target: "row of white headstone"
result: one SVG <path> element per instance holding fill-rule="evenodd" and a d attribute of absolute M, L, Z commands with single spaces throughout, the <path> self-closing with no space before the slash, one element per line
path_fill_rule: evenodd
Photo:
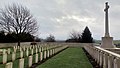
<path fill-rule="evenodd" d="M 40 47 L 40 45 L 30 46 L 29 47 L 20 47 L 20 46 L 15 46 L 13 48 L 14 49 L 14 52 L 11 52 L 10 48 L 8 48 L 8 50 L 5 49 L 3 49 L 3 64 L 5 64 L 7 62 L 7 55 L 12 53 L 12 61 L 13 61 L 18 58 L 16 58 L 16 53 L 20 53 L 20 57 L 19 58 L 23 58 L 24 56 L 29 56 L 31 54 L 32 55 L 34 54 L 34 52 L 36 53 L 44 51 L 44 50 L 47 50 L 52 48 L 54 48 L 59 46 L 46 46 L 45 44 L 44 46 Z M 23 52 L 27 54 L 23 55 Z M 60 46 L 60 45 L 59 45 Z M 35 50 L 35 51 L 34 51 Z"/>
<path fill-rule="evenodd" d="M 66 46 L 68 45 L 60 46 L 62 45 L 58 45 L 54 46 L 56 45 L 52 46 L 49 46 L 41 47 L 38 45 L 34 46 L 24 47 L 15 46 L 14 48 L 14 52 L 7 53 L 5 53 L 7 52 L 3 53 L 3 64 L 6 64 L 5 68 L 12 68 L 13 66 L 13 61 L 17 59 L 19 59 L 19 67 L 17 68 L 24 68 L 24 58 L 27 57 L 29 58 L 28 63 L 29 61 L 28 65 L 29 64 L 28 66 L 30 67 L 33 65 L 31 64 L 35 64 L 31 61 L 33 60 L 33 55 L 35 55 L 35 63 L 38 63 L 38 61 L 41 61 L 47 58 L 48 58 L 58 52 L 68 47 Z M 11 54 L 12 53 L 12 62 L 7 62 L 7 54 Z M 16 53 L 19 53 L 17 52 L 18 50 L 20 54 L 20 58 L 16 58 Z M 6 51 L 8 52 L 11 50 L 9 49 Z M 27 54 L 24 54 L 27 56 L 24 56 L 23 52 Z M 40 59 L 38 59 L 39 56 L 37 55 L 40 55 Z M 24 49 L 25 47 L 25 51 Z M 35 50 L 35 54 L 34 52 Z M 41 54 L 38 54 L 39 53 Z"/>
<path fill-rule="evenodd" d="M 85 49 L 92 57 L 97 63 L 98 65 L 99 63 L 100 68 L 120 68 L 120 54 L 115 53 L 106 49 L 104 49 L 98 46 L 92 45 L 94 46 L 86 45 L 84 47 Z"/>

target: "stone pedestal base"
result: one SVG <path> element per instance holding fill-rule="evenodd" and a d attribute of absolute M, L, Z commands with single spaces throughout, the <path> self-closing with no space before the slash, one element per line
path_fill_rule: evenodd
<path fill-rule="evenodd" d="M 113 43 L 113 37 L 102 37 L 101 49 L 102 48 L 115 48 L 115 47 Z"/>

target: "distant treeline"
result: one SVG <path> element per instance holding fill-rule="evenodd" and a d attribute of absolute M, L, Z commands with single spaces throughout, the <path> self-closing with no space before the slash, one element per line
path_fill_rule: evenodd
<path fill-rule="evenodd" d="M 92 36 L 92 34 L 87 26 L 86 27 L 82 33 L 78 32 L 74 32 L 76 31 L 70 33 L 70 38 L 66 40 L 66 42 L 70 42 L 81 43 L 93 43 L 94 42 Z"/>
<path fill-rule="evenodd" d="M 4 31 L 0 31 L 0 43 L 6 43 L 17 42 L 18 41 L 18 37 L 16 36 L 18 36 L 15 32 L 9 33 L 5 33 Z M 20 41 L 21 42 L 27 42 L 40 41 L 39 37 L 38 39 L 37 37 L 34 41 L 34 36 L 28 33 L 22 33 L 18 35 L 21 37 L 19 37 Z"/>

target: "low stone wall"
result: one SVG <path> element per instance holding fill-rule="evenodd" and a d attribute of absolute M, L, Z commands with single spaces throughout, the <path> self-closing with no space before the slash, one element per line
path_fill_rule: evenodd
<path fill-rule="evenodd" d="M 94 45 L 96 43 L 67 43 L 61 42 L 63 43 L 59 42 L 61 43 L 57 42 L 37 42 L 37 45 L 43 46 L 48 45 L 59 45 L 60 44 L 64 46 L 64 45 L 68 45 L 70 47 L 83 47 L 85 45 Z M 12 47 L 17 45 L 17 43 L 0 43 L 0 48 L 7 47 Z M 32 42 L 21 42 L 21 47 L 25 47 L 23 46 L 27 47 L 31 46 L 30 43 Z"/>
<path fill-rule="evenodd" d="M 17 43 L 0 43 L 0 48 L 8 47 L 12 47 L 17 45 Z M 21 42 L 21 46 L 26 46 L 30 45 L 30 42 Z"/>
<path fill-rule="evenodd" d="M 83 47 L 87 45 L 93 45 L 95 43 L 64 43 L 70 47 Z"/>

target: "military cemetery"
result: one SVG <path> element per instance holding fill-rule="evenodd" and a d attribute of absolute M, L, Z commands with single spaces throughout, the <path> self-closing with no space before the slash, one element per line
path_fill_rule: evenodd
<path fill-rule="evenodd" d="M 46 59 L 47 58 L 48 58 L 61 51 L 67 48 L 68 46 L 65 44 L 64 46 L 60 44 L 53 44 L 45 45 L 47 44 L 42 44 L 42 46 L 38 45 L 35 45 L 26 47 L 24 46 L 25 47 L 14 46 L 11 48 L 6 49 L 8 50 L 4 49 L 1 49 L 1 53 L 0 60 L 1 58 L 0 64 L 1 62 L 0 67 L 3 68 L 24 68 L 31 67 L 32 65 L 32 64 L 40 62 Z"/>
<path fill-rule="evenodd" d="M 92 38 L 92 34 L 89 29 L 88 27 L 95 28 L 92 30 L 97 30 L 97 25 L 98 26 L 102 24 L 100 24 L 94 25 L 96 23 L 87 24 L 86 23 L 87 22 L 93 21 L 91 20 L 100 21 L 98 20 L 92 19 L 92 15 L 90 19 L 88 18 L 79 19 L 79 16 L 74 16 L 78 14 L 77 13 L 73 11 L 75 13 L 72 16 L 68 15 L 65 16 L 67 17 L 62 16 L 61 18 L 51 18 L 49 19 L 49 13 L 48 16 L 45 12 L 46 17 L 39 17 L 37 18 L 44 21 L 44 23 L 49 23 L 47 24 L 43 24 L 46 25 L 42 27 L 48 27 L 43 30 L 44 31 L 42 36 L 44 36 L 47 34 L 47 30 L 54 33 L 55 29 L 52 28 L 54 28 L 58 29 L 55 36 L 59 35 L 59 39 L 65 37 L 63 33 L 67 33 L 66 29 L 68 25 L 63 27 L 63 25 L 66 25 L 66 22 L 63 21 L 65 20 L 68 22 L 69 19 L 71 21 L 69 24 L 69 28 L 73 29 L 71 28 L 74 26 L 76 30 L 78 28 L 73 24 L 71 25 L 70 23 L 73 22 L 85 23 L 85 29 L 81 32 L 77 32 L 77 31 L 70 32 L 70 37 L 65 40 L 56 40 L 54 36 L 55 35 L 49 34 L 49 36 L 45 38 L 47 39 L 39 38 L 41 37 L 35 35 L 35 34 L 39 28 L 37 20 L 31 14 L 30 10 L 23 6 L 15 3 L 11 5 L 6 6 L 5 9 L 0 8 L 0 68 L 120 68 L 120 42 L 118 39 L 118 43 L 115 43 L 114 37 L 111 37 L 110 33 L 110 24 L 113 22 L 110 22 L 112 16 L 110 16 L 109 9 L 112 9 L 112 6 L 108 3 L 110 2 L 104 2 L 104 17 L 103 17 L 105 22 L 103 22 L 102 26 L 104 26 L 104 32 L 104 37 L 100 36 L 98 37 L 102 39 L 100 40 L 94 40 L 97 38 Z M 46 9 L 46 8 L 51 6 L 52 4 L 54 2 L 48 2 L 50 6 L 44 7 L 47 5 L 43 5 L 47 3 L 41 0 L 41 2 L 43 2 L 42 6 L 41 9 L 44 8 L 43 16 L 45 11 L 49 11 L 49 12 L 54 9 L 53 13 L 58 12 L 55 8 L 50 8 Z M 94 6 L 83 7 L 83 5 L 86 5 L 86 2 L 82 3 L 81 3 L 83 8 L 85 9 L 83 13 L 83 15 L 90 17 L 87 14 L 87 12 L 91 12 L 89 10 L 84 8 L 90 8 L 90 9 Z M 66 1 L 55 1 L 55 4 L 60 5 L 62 4 L 62 6 L 66 4 Z M 60 24 L 59 25 L 53 26 L 51 26 L 50 22 L 46 21 L 46 20 L 51 20 L 56 25 L 55 21 Z M 75 2 L 75 4 L 74 5 L 78 3 L 74 1 L 73 0 L 70 4 Z M 76 6 L 71 5 L 73 6 L 68 8 L 71 9 Z M 61 7 L 64 11 L 61 12 L 65 12 L 65 8 Z M 97 8 L 94 8 L 97 9 L 93 11 L 99 12 Z M 87 2 L 94 4 L 92 5 L 97 5 L 92 2 Z M 26 4 L 29 2 L 24 1 L 21 3 L 25 2 Z M 72 11 L 70 11 L 66 13 L 63 14 L 69 14 L 68 13 Z M 59 29 L 61 25 L 63 29 Z M 58 14 L 60 13 L 56 13 L 55 17 Z M 54 15 L 52 12 L 50 14 Z M 53 27 L 51 28 L 49 30 L 49 27 Z M 1 3 L 0 3 L 1 6 L 3 4 Z M 35 2 L 34 7 L 36 3 L 37 2 Z M 93 7 L 97 7 L 99 6 L 95 6 Z M 33 5 L 32 7 L 29 8 L 33 8 Z M 36 11 L 32 10 L 35 11 L 31 13 L 33 13 Z M 98 30 L 96 33 L 96 35 L 98 31 L 99 32 Z M 40 35 L 40 33 L 37 34 Z M 37 14 L 37 9 L 36 12 Z M 43 21 L 39 21 L 42 22 L 43 22 Z M 92 27 L 91 24 L 93 25 Z"/>

